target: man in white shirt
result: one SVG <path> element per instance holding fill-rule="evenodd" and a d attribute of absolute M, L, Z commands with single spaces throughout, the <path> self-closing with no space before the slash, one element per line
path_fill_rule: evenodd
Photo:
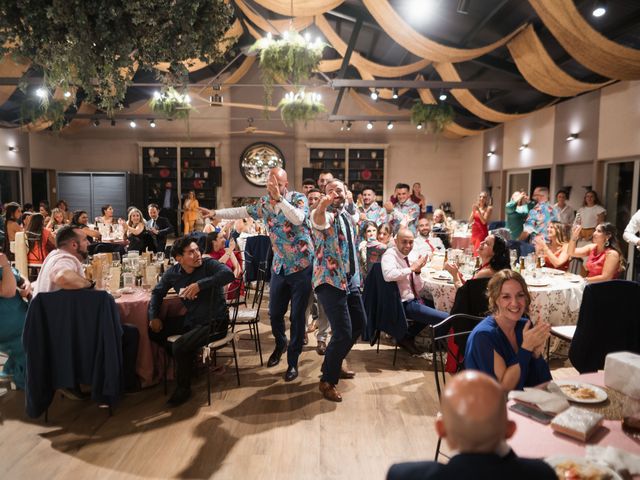
<path fill-rule="evenodd" d="M 445 249 L 443 242 L 440 238 L 431 236 L 431 232 L 432 222 L 426 217 L 421 217 L 418 221 L 417 227 L 418 233 L 414 241 L 413 249 L 413 253 L 424 257 L 428 254 L 432 254 L 436 251 L 444 251 Z"/>
<path fill-rule="evenodd" d="M 420 352 L 415 345 L 415 337 L 428 325 L 434 325 L 447 318 L 448 314 L 425 305 L 418 294 L 424 287 L 424 282 L 420 276 L 421 270 L 426 263 L 426 257 L 420 256 L 415 259 L 410 260 L 414 242 L 414 235 L 407 227 L 401 227 L 395 239 L 395 247 L 388 248 L 382 256 L 381 267 L 384 279 L 388 282 L 396 282 L 398 287 L 407 320 L 414 321 L 408 329 L 407 334 L 404 339 L 396 339 L 399 345 L 412 354 L 419 354 Z"/>

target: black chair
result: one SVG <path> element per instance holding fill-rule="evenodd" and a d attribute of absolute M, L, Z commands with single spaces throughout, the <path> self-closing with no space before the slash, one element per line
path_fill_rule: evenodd
<path fill-rule="evenodd" d="M 640 353 L 640 284 L 636 282 L 623 280 L 613 280 L 605 282 L 590 284 L 585 288 L 579 314 L 577 326 L 570 345 L 569 356 L 572 364 L 580 373 L 593 372 L 604 368 L 605 357 L 609 353 L 620 351 L 628 351 Z"/>
<path fill-rule="evenodd" d="M 456 352 L 451 351 L 449 344 L 449 340 L 453 339 L 457 344 L 460 338 L 464 338 L 466 344 L 466 339 L 474 328 L 483 318 L 465 314 L 455 314 L 448 317 L 438 324 L 430 326 L 430 332 L 432 347 L 434 374 L 436 389 L 439 400 L 441 396 L 441 391 L 446 383 L 446 363 L 447 357 L 453 360 L 456 373 L 464 369 L 464 358 L 460 351 Z M 435 461 L 437 461 L 440 453 L 441 442 L 441 438 L 438 439 L 435 455 Z"/>
<path fill-rule="evenodd" d="M 263 361 L 259 331 L 260 313 L 267 276 L 265 268 L 260 268 L 257 275 L 256 286 L 251 307 L 248 306 L 247 300 L 248 290 L 244 297 L 241 294 L 240 289 L 237 289 L 237 295 L 228 303 L 230 307 L 234 309 L 233 317 L 233 322 L 235 326 L 247 326 L 236 333 L 244 330 L 248 330 L 250 334 L 250 339 L 254 341 L 255 348 L 259 355 L 261 367 L 264 365 Z M 246 308 L 241 308 L 243 304 Z"/>
<path fill-rule="evenodd" d="M 488 313 L 489 308 L 488 305 L 487 288 L 490 278 L 480 278 L 478 279 L 472 279 L 467 281 L 457 290 L 453 306 L 450 312 L 451 315 L 458 314 L 462 314 L 471 315 L 475 317 L 485 317 Z M 462 354 L 465 352 L 467 336 L 455 337 L 455 342 Z M 473 320 L 467 326 L 468 328 L 463 327 L 461 328 L 471 330 L 478 323 Z"/>

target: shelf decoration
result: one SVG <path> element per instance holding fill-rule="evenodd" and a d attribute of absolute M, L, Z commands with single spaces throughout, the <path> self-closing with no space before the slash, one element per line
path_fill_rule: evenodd
<path fill-rule="evenodd" d="M 260 39 L 251 47 L 250 51 L 259 52 L 261 74 L 265 92 L 265 105 L 271 105 L 273 86 L 277 81 L 288 81 L 296 85 L 305 80 L 309 79 L 313 71 L 317 70 L 321 60 L 323 51 L 326 46 L 319 38 L 312 42 L 309 35 L 302 36 L 293 29 L 284 32 L 282 38 L 275 40 L 269 32 L 266 38 Z"/>
<path fill-rule="evenodd" d="M 188 118 L 190 113 L 193 108 L 191 104 L 191 99 L 187 93 L 181 93 L 172 87 L 167 87 L 161 92 L 155 92 L 153 97 L 150 101 L 149 104 L 154 113 L 165 115 L 169 119 L 184 119 Z"/>
<path fill-rule="evenodd" d="M 285 125 L 289 127 L 294 125 L 298 121 L 304 121 L 306 127 L 307 122 L 316 118 L 321 113 L 325 111 L 325 107 L 321 100 L 321 95 L 317 93 L 305 93 L 304 89 L 297 93 L 288 92 L 278 105 L 280 109 L 282 119 Z"/>
<path fill-rule="evenodd" d="M 421 124 L 425 126 L 425 129 L 435 134 L 439 134 L 449 125 L 453 122 L 455 114 L 452 106 L 446 103 L 430 104 L 426 104 L 417 100 L 411 110 L 411 120 L 413 124 L 417 125 Z"/>

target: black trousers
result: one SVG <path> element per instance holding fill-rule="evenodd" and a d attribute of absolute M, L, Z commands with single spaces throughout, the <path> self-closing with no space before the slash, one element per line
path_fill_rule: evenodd
<path fill-rule="evenodd" d="M 125 391 L 137 390 L 138 386 L 138 378 L 136 372 L 136 366 L 140 333 L 135 325 L 129 324 L 122 324 L 123 333 L 122 338 L 123 366 L 123 386 Z"/>
<path fill-rule="evenodd" d="M 226 331 L 211 336 L 209 332 L 210 328 L 209 325 L 185 325 L 185 321 L 184 317 L 171 317 L 164 320 L 163 325 L 163 329 L 159 332 L 153 332 L 150 328 L 149 333 L 150 339 L 164 348 L 168 348 L 167 341 L 168 337 L 174 335 L 181 335 L 179 339 L 172 343 L 170 353 L 174 358 L 176 366 L 176 380 L 178 387 L 190 389 L 193 366 L 193 358 L 198 349 L 211 341 L 222 338 L 226 335 Z"/>

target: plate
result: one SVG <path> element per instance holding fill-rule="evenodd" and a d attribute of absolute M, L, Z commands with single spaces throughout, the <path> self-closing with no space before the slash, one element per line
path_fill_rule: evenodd
<path fill-rule="evenodd" d="M 116 292 L 112 292 L 111 294 L 114 299 L 117 299 L 121 297 L 122 295 L 120 293 Z"/>
<path fill-rule="evenodd" d="M 545 462 L 549 464 L 556 472 L 559 478 L 605 478 L 613 480 L 623 480 L 620 475 L 609 467 L 602 464 L 593 462 L 585 458 L 577 456 L 553 456 L 545 459 Z M 572 476 L 571 474 L 566 475 L 563 467 L 573 467 L 578 475 Z"/>
<path fill-rule="evenodd" d="M 436 280 L 447 281 L 453 280 L 452 279 L 451 275 L 446 272 L 445 273 L 441 272 L 433 274 L 432 273 L 432 278 Z"/>
<path fill-rule="evenodd" d="M 541 287 L 548 286 L 550 282 L 546 279 L 540 278 L 526 278 L 526 282 L 528 286 L 535 287 Z"/>
<path fill-rule="evenodd" d="M 130 287 L 124 287 L 118 290 L 117 289 L 117 293 L 124 294 L 131 294 L 135 293 L 135 289 L 134 289 Z"/>
<path fill-rule="evenodd" d="M 555 381 L 554 383 L 558 386 L 564 395 L 572 402 L 589 404 L 590 403 L 600 403 L 604 401 L 608 398 L 606 391 L 599 387 L 586 383 L 575 381 Z"/>
<path fill-rule="evenodd" d="M 569 277 L 566 280 L 572 283 L 579 283 L 583 281 L 583 278 L 580 276 L 574 276 L 576 275 Z"/>
<path fill-rule="evenodd" d="M 565 271 L 552 268 L 548 267 L 544 267 L 541 269 L 543 273 L 545 273 L 553 275 L 563 275 L 566 273 Z"/>

